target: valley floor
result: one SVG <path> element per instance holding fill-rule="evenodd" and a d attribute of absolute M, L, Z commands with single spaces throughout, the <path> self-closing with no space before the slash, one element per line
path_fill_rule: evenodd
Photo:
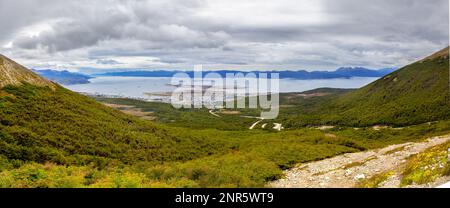
<path fill-rule="evenodd" d="M 387 188 L 408 187 L 436 187 L 450 181 L 450 177 L 446 176 L 438 178 L 431 182 L 418 185 L 402 185 L 402 174 L 411 157 L 429 150 L 431 148 L 444 145 L 448 145 L 450 141 L 450 135 L 435 137 L 419 143 L 405 143 L 392 145 L 384 148 L 354 153 L 350 153 L 319 161 L 302 164 L 292 169 L 285 171 L 285 178 L 270 183 L 269 187 L 286 188 L 304 188 L 308 187 L 323 188 L 335 188 L 366 187 L 368 183 L 375 183 L 373 187 Z M 450 153 L 447 153 L 447 148 L 445 148 L 444 158 L 448 161 L 440 160 L 436 167 L 431 164 L 424 167 L 416 167 L 423 169 L 430 169 L 428 173 L 440 168 L 444 168 L 445 162 L 449 163 Z"/>

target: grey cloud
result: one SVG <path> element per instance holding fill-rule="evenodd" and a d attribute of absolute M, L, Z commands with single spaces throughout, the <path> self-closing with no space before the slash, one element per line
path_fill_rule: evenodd
<path fill-rule="evenodd" d="M 264 65 L 274 68 L 293 67 L 310 69 L 327 67 L 331 68 L 349 65 L 363 65 L 369 67 L 383 67 L 387 65 L 401 65 L 444 47 L 448 44 L 449 31 L 448 0 L 374 0 L 370 1 L 350 0 L 316 0 L 310 15 L 307 10 L 311 1 L 295 0 L 287 0 L 273 1 L 269 7 L 257 1 L 237 0 L 224 1 L 212 0 L 110 0 L 99 1 L 79 0 L 68 1 L 50 0 L 1 0 L 0 4 L 0 52 L 35 63 L 49 62 L 53 59 L 72 67 L 84 68 L 93 66 L 79 66 L 77 63 L 87 63 L 92 60 L 96 60 L 95 64 L 113 66 L 120 63 L 111 62 L 115 56 L 148 56 L 156 59 L 169 68 L 189 67 L 194 64 L 210 64 L 235 65 L 245 68 L 254 65 Z M 42 23 L 46 24 L 50 27 L 32 36 L 22 34 L 23 30 Z M 4 44 L 12 42 L 12 48 L 1 48 Z M 318 13 L 319 17 L 309 20 L 308 16 Z M 76 63 L 71 60 L 81 60 Z"/>
<path fill-rule="evenodd" d="M 113 65 L 120 64 L 120 62 L 114 60 L 106 59 L 99 59 L 96 61 L 98 64 L 105 65 Z"/>

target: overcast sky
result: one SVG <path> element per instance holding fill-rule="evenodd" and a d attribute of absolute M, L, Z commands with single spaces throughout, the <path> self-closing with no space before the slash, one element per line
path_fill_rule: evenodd
<path fill-rule="evenodd" d="M 194 64 L 204 64 L 205 69 L 217 69 L 328 70 L 343 66 L 360 66 L 374 68 L 401 66 L 443 48 L 449 44 L 449 0 L 270 0 L 113 0 L 95 1 L 89 0 L 0 0 L 0 52 L 31 68 L 40 68 L 65 69 L 84 72 L 95 72 L 116 69 L 192 69 Z"/>

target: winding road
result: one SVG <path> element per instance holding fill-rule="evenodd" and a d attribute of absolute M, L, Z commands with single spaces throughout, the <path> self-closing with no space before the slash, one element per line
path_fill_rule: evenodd
<path fill-rule="evenodd" d="M 261 119 L 252 124 L 249 128 L 250 130 L 254 129 L 255 126 L 259 123 L 263 121 L 265 119 Z"/>
<path fill-rule="evenodd" d="M 221 116 L 215 113 L 214 110 L 215 109 L 211 109 L 210 111 L 209 109 L 209 113 L 214 116 L 217 117 L 221 118 Z"/>

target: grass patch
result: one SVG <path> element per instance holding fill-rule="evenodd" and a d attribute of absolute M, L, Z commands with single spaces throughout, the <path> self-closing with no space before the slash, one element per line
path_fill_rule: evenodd
<path fill-rule="evenodd" d="M 450 147 L 450 142 L 449 142 L 429 149 L 410 158 L 407 163 L 405 168 L 402 174 L 401 186 L 405 186 L 415 184 L 424 184 L 435 181 L 438 178 L 444 175 L 449 175 L 449 170 L 450 162 L 448 156 L 448 150 Z"/>
<path fill-rule="evenodd" d="M 377 174 L 370 178 L 365 180 L 360 181 L 356 186 L 358 188 L 378 188 L 381 183 L 387 180 L 387 179 L 395 174 L 395 172 L 391 171 L 388 172 Z"/>
<path fill-rule="evenodd" d="M 368 162 L 369 161 L 376 159 L 378 158 L 376 156 L 372 156 L 368 158 L 363 161 L 359 161 L 350 163 L 343 166 L 342 169 L 345 169 L 343 170 L 348 169 L 354 167 L 361 166 Z"/>
<path fill-rule="evenodd" d="M 384 155 L 388 155 L 398 152 L 403 151 L 405 148 L 405 146 L 400 146 L 402 147 L 398 147 L 388 151 L 383 154 Z"/>

